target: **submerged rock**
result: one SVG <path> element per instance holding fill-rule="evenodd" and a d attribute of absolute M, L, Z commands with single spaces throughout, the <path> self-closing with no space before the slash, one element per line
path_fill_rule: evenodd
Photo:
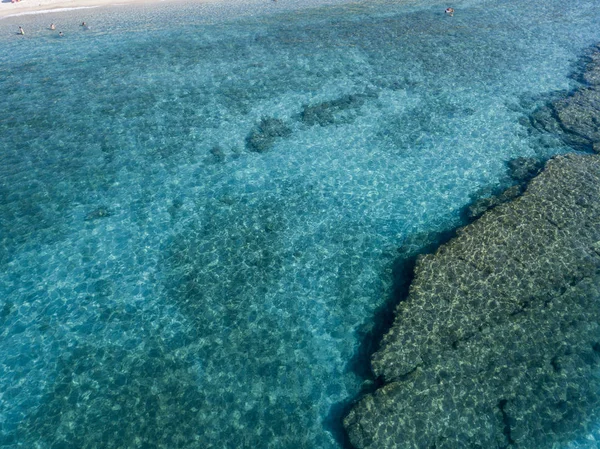
<path fill-rule="evenodd" d="M 484 196 L 473 201 L 466 209 L 466 215 L 468 219 L 472 220 L 477 218 L 487 211 L 507 202 L 512 201 L 523 193 L 526 182 L 530 180 L 538 174 L 543 166 L 543 160 L 536 158 L 520 157 L 507 162 L 508 172 L 509 176 L 515 181 L 519 183 L 508 188 L 499 193 L 493 193 L 491 192 Z"/>
<path fill-rule="evenodd" d="M 596 148 L 600 145 L 600 47 L 595 47 L 589 58 L 584 70 L 580 76 L 581 80 L 585 85 L 566 97 L 555 101 L 541 108 L 532 116 L 532 126 L 536 128 L 562 136 L 567 144 L 587 149 L 593 149 L 597 152 Z"/>
<path fill-rule="evenodd" d="M 219 145 L 216 145 L 211 148 L 210 153 L 212 155 L 213 161 L 217 163 L 224 162 L 226 157 L 225 153 Z"/>
<path fill-rule="evenodd" d="M 15 308 L 15 304 L 11 301 L 6 299 L 0 311 L 0 325 L 3 325 L 7 318 Z"/>
<path fill-rule="evenodd" d="M 246 146 L 248 150 L 261 153 L 269 150 L 274 144 L 277 139 L 287 137 L 291 135 L 291 128 L 285 124 L 284 120 L 267 117 L 262 119 L 255 129 L 250 133 L 246 139 Z"/>
<path fill-rule="evenodd" d="M 104 206 L 101 206 L 85 215 L 84 221 L 91 221 L 99 219 L 104 218 L 110 217 L 112 214 L 108 208 Z"/>
<path fill-rule="evenodd" d="M 367 98 L 377 96 L 374 94 L 349 94 L 336 99 L 312 105 L 305 105 L 300 115 L 301 121 L 310 126 L 316 125 L 327 126 L 348 120 L 351 117 L 345 117 L 344 112 L 356 110 L 362 106 Z"/>
<path fill-rule="evenodd" d="M 507 164 L 509 172 L 509 176 L 514 180 L 518 182 L 527 182 L 539 173 L 543 166 L 543 162 L 539 158 L 519 157 L 509 161 Z"/>
<path fill-rule="evenodd" d="M 579 89 L 571 96 L 557 102 L 554 107 L 559 121 L 562 126 L 570 135 L 571 139 L 582 144 L 591 146 L 600 143 L 600 86 Z"/>
<path fill-rule="evenodd" d="M 467 215 L 469 219 L 477 218 L 487 211 L 516 198 L 522 194 L 523 189 L 522 185 L 513 185 L 499 194 L 483 198 L 478 199 L 468 206 L 467 211 Z"/>
<path fill-rule="evenodd" d="M 500 205 L 459 231 L 458 236 L 439 248 L 435 254 L 423 256 L 418 260 L 408 298 L 397 306 L 395 322 L 384 338 L 380 350 L 372 356 L 372 369 L 385 385 L 355 404 L 344 421 L 351 443 L 357 448 L 437 449 L 518 447 L 522 449 L 550 448 L 556 441 L 568 441 L 582 435 L 590 425 L 600 419 L 600 377 L 595 375 L 600 367 L 600 222 L 600 155 L 568 155 L 551 159 L 542 173 L 532 180 L 525 193 L 514 201 Z"/>

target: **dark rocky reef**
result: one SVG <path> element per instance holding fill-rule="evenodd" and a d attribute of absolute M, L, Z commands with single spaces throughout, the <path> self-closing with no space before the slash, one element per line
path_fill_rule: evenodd
<path fill-rule="evenodd" d="M 509 175 L 514 181 L 522 183 L 530 181 L 534 177 L 540 172 L 544 164 L 540 159 L 529 157 L 518 157 L 518 158 L 508 161 L 507 165 L 508 167 Z"/>
<path fill-rule="evenodd" d="M 319 125 L 324 126 L 353 122 L 367 99 L 377 98 L 377 92 L 366 91 L 362 93 L 348 94 L 335 99 L 311 105 L 303 105 L 302 111 L 293 118 L 309 126 Z M 292 128 L 283 120 L 271 117 L 263 117 L 246 138 L 245 144 L 248 151 L 263 153 L 270 150 L 278 139 L 289 137 L 292 133 Z M 226 156 L 219 147 L 214 147 L 211 151 L 213 158 L 212 162 L 223 162 Z"/>
<path fill-rule="evenodd" d="M 499 205 L 468 226 L 459 230 L 456 237 L 440 247 L 436 253 L 419 257 L 408 295 L 397 307 L 395 321 L 372 360 L 372 367 L 383 386 L 356 403 L 344 420 L 350 441 L 357 448 L 421 448 L 425 449 L 498 448 L 540 449 L 584 435 L 600 417 L 600 377 L 596 374 L 600 365 L 600 155 L 566 155 L 551 159 L 542 173 L 532 180 L 523 195 L 511 202 Z"/>
<path fill-rule="evenodd" d="M 467 218 L 471 220 L 479 217 L 487 211 L 516 198 L 523 193 L 523 185 L 514 185 L 496 195 L 486 196 L 488 197 L 479 198 L 467 207 Z"/>
<path fill-rule="evenodd" d="M 558 119 L 563 128 L 569 133 L 571 139 L 584 146 L 590 146 L 597 151 L 600 143 L 600 85 L 597 85 L 580 89 L 571 96 L 558 102 L 554 105 Z"/>
<path fill-rule="evenodd" d="M 269 117 L 264 117 L 251 132 L 246 139 L 246 146 L 248 150 L 261 153 L 268 151 L 273 146 L 277 139 L 287 137 L 291 135 L 292 131 L 288 125 L 283 120 Z"/>
<path fill-rule="evenodd" d="M 508 176 L 518 184 L 507 188 L 497 193 L 492 189 L 485 194 L 480 193 L 465 209 L 466 219 L 470 221 L 478 218 L 487 211 L 515 199 L 522 194 L 526 187 L 526 183 L 538 174 L 542 168 L 544 164 L 541 159 L 528 157 L 520 157 L 507 162 Z"/>
<path fill-rule="evenodd" d="M 109 209 L 105 206 L 101 206 L 96 209 L 86 214 L 84 218 L 85 221 L 91 221 L 98 220 L 98 219 L 110 217 L 112 214 Z"/>
<path fill-rule="evenodd" d="M 210 153 L 212 156 L 213 162 L 218 163 L 224 162 L 226 158 L 225 152 L 223 150 L 219 145 L 216 145 L 211 148 Z"/>
<path fill-rule="evenodd" d="M 355 113 L 365 103 L 366 99 L 376 97 L 376 93 L 360 93 L 345 95 L 339 98 L 324 102 L 312 105 L 304 105 L 299 119 L 304 123 L 310 126 L 316 125 L 325 126 L 352 121 L 352 113 Z"/>
<path fill-rule="evenodd" d="M 582 74 L 577 77 L 584 85 L 564 98 L 555 101 L 538 110 L 532 118 L 533 126 L 540 129 L 562 135 L 567 144 L 583 149 L 590 150 L 600 153 L 600 46 L 596 46 L 587 58 Z"/>

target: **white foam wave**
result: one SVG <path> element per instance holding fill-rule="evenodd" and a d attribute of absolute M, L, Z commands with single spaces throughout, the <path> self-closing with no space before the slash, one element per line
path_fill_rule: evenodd
<path fill-rule="evenodd" d="M 28 15 L 37 14 L 44 14 L 58 12 L 62 12 L 74 10 L 98 8 L 100 6 L 84 6 L 80 7 L 76 7 L 58 8 L 42 10 L 29 11 L 0 17 L 0 20 L 8 18 Z"/>

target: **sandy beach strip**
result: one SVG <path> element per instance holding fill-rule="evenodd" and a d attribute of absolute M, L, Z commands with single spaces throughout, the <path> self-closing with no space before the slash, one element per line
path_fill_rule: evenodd
<path fill-rule="evenodd" d="M 6 18 L 48 13 L 82 9 L 90 9 L 105 6 L 122 5 L 145 4 L 169 2 L 174 2 L 178 0 L 21 0 L 15 3 L 11 3 L 10 0 L 0 0 L 0 20 Z M 230 0 L 198 0 L 198 2 L 205 3 L 211 3 L 228 1 Z"/>

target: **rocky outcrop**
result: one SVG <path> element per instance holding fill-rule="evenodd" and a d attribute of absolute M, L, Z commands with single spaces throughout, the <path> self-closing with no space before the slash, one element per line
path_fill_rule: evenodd
<path fill-rule="evenodd" d="M 85 221 L 91 221 L 98 220 L 98 219 L 110 217 L 112 214 L 110 210 L 105 206 L 101 206 L 96 209 L 86 214 L 84 218 Z"/>
<path fill-rule="evenodd" d="M 246 146 L 248 150 L 261 153 L 268 151 L 275 143 L 278 139 L 288 137 L 292 134 L 292 130 L 283 120 L 269 117 L 264 117 L 261 120 L 246 138 Z"/>
<path fill-rule="evenodd" d="M 304 123 L 310 126 L 316 125 L 325 126 L 351 121 L 353 116 L 363 105 L 367 99 L 378 97 L 375 93 L 370 92 L 368 93 L 361 93 L 345 95 L 339 98 L 312 105 L 304 105 L 299 119 Z"/>
<path fill-rule="evenodd" d="M 368 99 L 378 98 L 377 92 L 372 91 L 349 94 L 330 100 L 314 104 L 306 104 L 302 106 L 302 111 L 293 118 L 306 125 L 311 126 L 319 125 L 323 127 L 333 125 L 351 123 L 358 115 L 360 109 Z M 264 117 L 254 127 L 245 139 L 246 149 L 253 152 L 263 153 L 269 151 L 278 140 L 292 136 L 292 129 L 284 120 L 271 117 Z M 211 150 L 215 162 L 221 162 L 225 159 L 224 155 L 217 146 Z"/>
<path fill-rule="evenodd" d="M 534 127 L 554 133 L 562 134 L 565 141 L 570 145 L 593 150 L 600 154 L 600 46 L 596 46 L 588 57 L 584 70 L 580 77 L 583 86 L 564 98 L 556 101 L 537 111 L 532 118 Z"/>
<path fill-rule="evenodd" d="M 543 161 L 537 158 L 532 158 L 520 157 L 507 162 L 508 176 L 518 183 L 498 193 L 494 193 L 493 190 L 487 194 L 473 200 L 466 208 L 466 218 L 471 221 L 481 216 L 485 212 L 515 199 L 522 194 L 526 186 L 526 183 L 539 173 L 543 166 Z"/>
<path fill-rule="evenodd" d="M 507 202 L 513 200 L 522 194 L 523 186 L 519 184 L 510 187 L 499 194 L 477 199 L 467 207 L 467 217 L 471 220 L 480 217 L 485 212 L 491 209 Z"/>
<path fill-rule="evenodd" d="M 514 181 L 522 183 L 527 182 L 537 175 L 540 172 L 544 165 L 542 161 L 536 158 L 528 157 L 519 157 L 508 161 L 507 164 L 509 175 Z"/>
<path fill-rule="evenodd" d="M 395 321 L 372 360 L 373 373 L 383 380 L 383 387 L 357 402 L 343 421 L 351 442 L 356 448 L 517 448 L 522 449 L 551 447 L 554 442 L 567 441 L 586 431 L 587 426 L 600 417 L 600 301 L 600 155 L 566 155 L 551 159 L 542 173 L 532 180 L 524 194 L 511 202 L 499 205 L 465 228 L 434 254 L 423 256 L 418 260 L 408 296 L 397 308 Z"/>
<path fill-rule="evenodd" d="M 589 87 L 580 89 L 571 96 L 563 100 L 557 102 L 554 107 L 559 121 L 564 129 L 569 133 L 572 139 L 584 145 L 591 145 L 594 149 L 600 142 L 600 85 L 594 85 Z"/>

